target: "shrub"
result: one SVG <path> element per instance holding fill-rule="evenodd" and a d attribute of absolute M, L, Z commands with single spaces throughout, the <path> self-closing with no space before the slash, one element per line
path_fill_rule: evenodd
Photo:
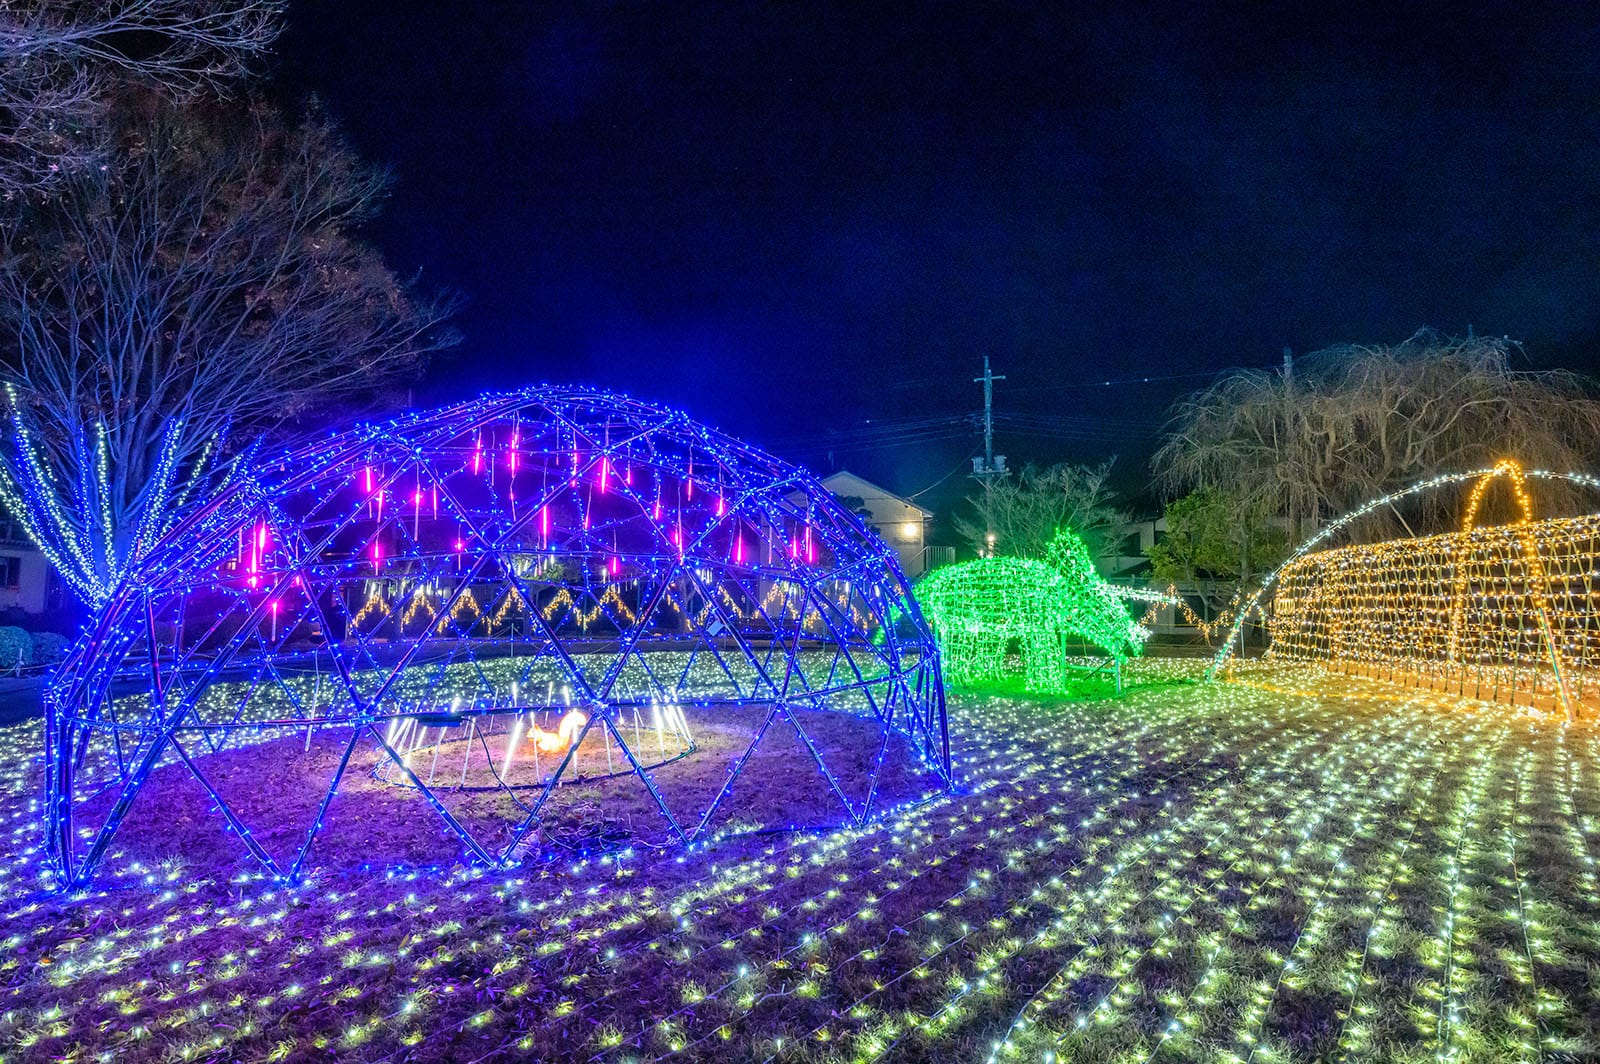
<path fill-rule="evenodd" d="M 28 632 L 21 628 L 13 626 L 2 626 L 0 630 L 0 669 L 14 669 L 31 663 L 33 654 L 33 642 Z"/>
<path fill-rule="evenodd" d="M 31 632 L 32 654 L 32 662 L 36 664 L 51 664 L 63 659 L 72 642 L 59 633 L 48 631 Z"/>

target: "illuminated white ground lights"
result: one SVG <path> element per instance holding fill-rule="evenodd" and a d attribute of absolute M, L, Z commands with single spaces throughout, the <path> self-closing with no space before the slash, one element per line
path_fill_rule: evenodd
<path fill-rule="evenodd" d="M 868 824 L 827 832 L 720 838 L 692 850 L 639 848 L 525 864 L 509 871 L 325 872 L 286 887 L 244 862 L 207 874 L 180 858 L 153 864 L 114 846 L 92 892 L 54 895 L 37 828 L 37 724 L 0 731 L 8 775 L 0 804 L 7 844 L 1 864 L 0 1042 L 27 1056 L 78 1059 L 289 1059 L 334 1053 L 361 1058 L 474 1059 L 500 1051 L 577 1060 L 1096 1060 L 1125 1062 L 1374 1060 L 1539 1061 L 1600 1051 L 1589 970 L 1600 957 L 1600 736 L 1591 725 L 1299 669 L 1244 669 L 1234 684 L 1175 683 L 1182 665 L 1139 662 L 1126 698 L 1076 704 L 973 695 L 952 704 L 953 761 L 964 788 Z"/>

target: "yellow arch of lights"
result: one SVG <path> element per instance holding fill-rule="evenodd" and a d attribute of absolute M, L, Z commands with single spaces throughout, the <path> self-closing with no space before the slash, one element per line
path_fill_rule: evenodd
<path fill-rule="evenodd" d="M 763 599 L 761 610 L 774 619 L 800 619 L 802 628 L 821 634 L 827 630 L 826 622 L 817 606 L 809 607 L 802 616 L 800 608 L 793 600 L 797 596 L 793 588 L 787 589 L 775 583 Z M 870 631 L 878 626 L 877 620 L 861 611 L 851 600 L 850 592 L 845 590 L 832 597 L 842 616 L 847 610 L 853 624 Z M 757 612 L 743 610 L 724 587 L 719 590 L 719 596 L 725 608 L 734 619 L 742 621 L 751 619 Z M 703 627 L 711 613 L 711 607 L 708 602 L 688 621 L 692 626 Z M 684 611 L 677 601 L 670 596 L 665 599 L 666 605 L 681 615 Z M 774 605 L 781 605 L 781 609 L 773 610 Z"/>
<path fill-rule="evenodd" d="M 487 623 L 487 628 L 491 633 L 507 620 L 513 611 L 523 612 L 523 602 L 520 594 L 514 588 L 506 594 L 494 615 L 490 617 Z"/>
<path fill-rule="evenodd" d="M 400 625 L 402 629 L 408 628 L 415 619 L 420 610 L 426 609 L 428 613 L 428 621 L 432 622 L 437 616 L 437 609 L 433 602 L 434 592 L 430 587 L 423 587 L 412 596 L 410 604 L 400 620 Z"/>
<path fill-rule="evenodd" d="M 1141 626 L 1153 629 L 1163 608 L 1172 607 L 1185 622 L 1198 631 L 1209 646 L 1214 633 L 1227 627 L 1232 622 L 1234 615 L 1224 610 L 1208 622 L 1195 613 L 1179 593 L 1175 584 L 1170 584 L 1163 592 L 1151 593 L 1156 596 L 1143 601 L 1147 601 L 1146 610 L 1137 623 Z"/>
<path fill-rule="evenodd" d="M 1568 689 L 1566 672 L 1553 620 L 1551 580 L 1538 552 L 1540 522 L 1534 519 L 1528 479 L 1564 480 L 1594 490 L 1600 490 L 1600 479 L 1586 474 L 1527 469 L 1511 459 L 1501 459 L 1493 467 L 1434 477 L 1370 501 L 1315 533 L 1265 578 L 1235 614 L 1226 639 L 1219 648 L 1206 675 L 1211 680 L 1231 661 L 1242 628 L 1251 616 L 1261 617 L 1263 597 L 1289 571 L 1355 520 L 1411 495 L 1469 481 L 1475 481 L 1460 529 L 1453 537 L 1460 551 L 1466 551 L 1487 489 L 1502 477 L 1510 483 L 1516 500 L 1518 517 L 1511 527 L 1519 545 L 1521 557 L 1527 570 L 1528 597 L 1555 682 L 1558 702 L 1570 720 L 1575 708 Z M 1465 605 L 1467 576 L 1462 554 L 1457 554 L 1453 570 L 1448 661 L 1458 660 Z"/>
<path fill-rule="evenodd" d="M 371 616 L 380 618 L 390 613 L 390 603 L 375 589 L 369 596 L 361 608 L 352 619 L 351 627 L 358 627 Z"/>
<path fill-rule="evenodd" d="M 623 599 L 616 584 L 608 585 L 606 592 L 590 611 L 575 609 L 573 615 L 581 628 L 585 629 L 602 615 L 605 606 L 612 605 L 627 626 L 637 623 L 637 616 Z M 554 621 L 564 607 L 575 607 L 575 601 L 567 588 L 563 588 L 541 611 L 546 621 Z"/>
<path fill-rule="evenodd" d="M 435 631 L 443 635 L 449 625 L 455 624 L 459 630 L 462 626 L 462 620 L 469 612 L 471 617 L 466 620 L 466 625 L 470 626 L 476 619 L 482 615 L 482 611 L 471 589 L 467 588 L 462 591 L 450 613 L 440 618 Z"/>
<path fill-rule="evenodd" d="M 1460 661 L 1460 644 L 1468 585 L 1467 548 L 1486 489 L 1499 477 L 1507 477 L 1513 489 L 1519 516 L 1514 526 L 1528 576 L 1529 595 L 1551 665 L 1562 709 L 1570 719 L 1574 715 L 1563 673 L 1560 648 L 1551 619 L 1552 610 L 1550 581 L 1539 556 L 1531 498 L 1527 490 L 1526 476 L 1520 465 L 1511 459 L 1502 459 L 1474 485 L 1462 523 L 1452 593 L 1448 660 L 1453 663 Z"/>
<path fill-rule="evenodd" d="M 563 588 L 540 611 L 546 621 L 555 622 L 564 609 L 572 609 L 572 617 L 583 630 L 600 618 L 606 606 L 612 606 L 621 626 L 634 626 L 640 619 L 623 597 L 618 584 L 610 584 L 594 608 L 586 611 L 576 608 L 576 601 L 568 589 Z M 448 625 L 469 614 L 473 619 L 483 616 L 483 611 L 470 589 L 463 592 L 448 616 L 439 616 L 433 600 L 434 589 L 424 588 L 413 595 L 399 622 L 402 628 L 408 627 L 422 610 L 428 610 L 430 623 L 437 621 L 437 631 L 443 633 Z M 790 592 L 775 584 L 766 595 L 761 608 L 777 618 L 800 619 L 803 628 L 818 632 L 825 630 L 825 622 L 819 610 L 813 605 L 802 615 Z M 352 620 L 355 627 L 370 619 L 379 619 L 391 613 L 392 603 L 374 590 Z M 498 629 L 513 614 L 524 610 L 520 594 L 511 592 L 504 597 L 495 613 L 486 619 L 490 632 Z M 863 627 L 876 627 L 876 621 L 862 612 L 852 601 L 848 590 L 834 596 L 840 611 L 847 611 L 856 625 Z M 718 596 L 728 613 L 739 621 L 749 620 L 757 611 L 743 609 L 725 588 L 718 588 Z M 708 602 L 688 621 L 692 626 L 703 627 L 713 610 Z M 683 609 L 671 595 L 663 599 L 667 606 L 682 615 Z"/>

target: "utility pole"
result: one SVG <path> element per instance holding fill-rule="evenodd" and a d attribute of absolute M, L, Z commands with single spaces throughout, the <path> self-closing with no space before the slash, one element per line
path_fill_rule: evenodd
<path fill-rule="evenodd" d="M 992 489 L 994 480 L 1007 474 L 1005 455 L 994 455 L 993 444 L 993 381 L 1006 379 L 1004 375 L 992 375 L 989 356 L 985 354 L 983 376 L 972 380 L 983 384 L 984 398 L 984 455 L 982 459 L 974 457 L 972 477 L 983 485 L 985 499 L 986 547 L 989 553 L 993 552 L 996 538 L 992 514 Z"/>

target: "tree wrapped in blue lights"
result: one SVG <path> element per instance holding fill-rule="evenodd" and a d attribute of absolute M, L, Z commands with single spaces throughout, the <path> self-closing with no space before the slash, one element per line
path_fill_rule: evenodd
<path fill-rule="evenodd" d="M 69 884 L 87 881 L 155 773 L 188 772 L 203 788 L 217 819 L 274 875 L 297 876 L 346 785 L 375 779 L 422 802 L 474 860 L 502 865 L 535 850 L 553 793 L 594 779 L 632 780 L 676 840 L 688 842 L 725 828 L 739 811 L 741 777 L 783 756 L 810 769 L 848 822 L 862 822 L 885 803 L 887 773 L 923 772 L 932 787 L 948 787 L 950 770 L 939 656 L 893 553 L 809 475 L 673 411 L 595 389 L 544 387 L 472 401 L 338 434 L 259 466 L 155 543 L 68 657 L 47 701 L 49 849 Z M 302 748 L 331 750 L 330 773 L 277 824 L 253 822 L 246 810 L 275 764 L 298 764 Z M 699 745 L 728 753 L 711 787 L 680 801 L 665 793 L 659 771 Z M 460 796 L 494 792 L 504 819 L 489 823 Z M 848 758 L 820 734 L 839 719 L 851 726 Z"/>

